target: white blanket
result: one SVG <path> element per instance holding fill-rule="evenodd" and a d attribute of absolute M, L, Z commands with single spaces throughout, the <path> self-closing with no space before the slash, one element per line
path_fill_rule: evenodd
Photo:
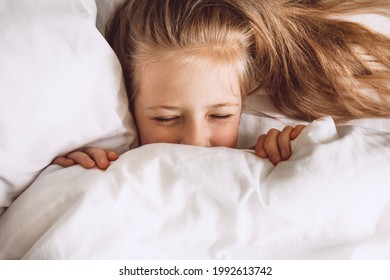
<path fill-rule="evenodd" d="M 78 166 L 66 169 L 50 165 L 0 218 L 0 259 L 254 259 L 390 259 L 390 133 L 355 125 L 336 127 L 329 117 L 310 124 L 292 144 L 294 154 L 290 160 L 274 166 L 268 161 L 260 159 L 248 151 L 223 148 L 205 148 L 179 145 L 157 144 L 144 146 L 125 153 L 106 171 L 86 170 Z"/>

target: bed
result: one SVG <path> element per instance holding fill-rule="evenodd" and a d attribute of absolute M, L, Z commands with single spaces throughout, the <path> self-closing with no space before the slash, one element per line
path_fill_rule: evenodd
<path fill-rule="evenodd" d="M 304 122 L 281 115 L 273 107 L 265 93 L 259 92 L 247 99 L 240 127 L 239 149 L 209 148 L 168 144 L 155 144 L 138 147 L 136 130 L 128 108 L 119 63 L 101 33 L 107 17 L 117 1 L 89 0 L 54 1 L 50 0 L 3 0 L 0 6 L 0 259 L 298 259 L 390 259 L 390 119 L 364 119 L 336 126 L 331 117 L 325 117 L 309 124 L 292 144 L 293 158 L 274 166 L 268 161 L 257 157 L 248 148 L 254 144 L 258 136 L 273 127 L 279 128 Z M 54 157 L 87 145 L 113 149 L 122 155 L 105 172 L 97 169 L 86 170 L 78 166 L 63 168 L 50 164 Z M 384 33 L 389 32 L 389 20 L 381 16 L 363 14 L 349 18 L 368 25 Z M 272 118 L 257 113 L 262 111 Z"/>

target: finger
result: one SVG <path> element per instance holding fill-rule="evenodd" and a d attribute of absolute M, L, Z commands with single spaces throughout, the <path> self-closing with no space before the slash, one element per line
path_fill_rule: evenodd
<path fill-rule="evenodd" d="M 307 125 L 298 125 L 291 131 L 290 135 L 290 139 L 293 140 L 297 138 L 301 132 L 306 126 Z"/>
<path fill-rule="evenodd" d="M 98 168 L 104 170 L 108 168 L 110 164 L 110 161 L 108 156 L 105 150 L 97 148 L 89 147 L 87 148 L 85 148 L 84 151 L 90 158 L 94 160 Z"/>
<path fill-rule="evenodd" d="M 290 139 L 291 141 L 290 135 L 293 130 L 293 127 L 289 126 L 286 126 L 279 135 L 277 140 L 280 153 L 282 160 L 286 160 L 291 156 Z"/>
<path fill-rule="evenodd" d="M 280 131 L 276 129 L 272 129 L 267 133 L 264 144 L 264 148 L 271 162 L 276 165 L 277 163 L 281 161 L 281 158 L 278 146 L 278 144 L 277 140 L 280 133 Z"/>
<path fill-rule="evenodd" d="M 106 150 L 106 152 L 107 156 L 110 161 L 114 161 L 118 159 L 119 157 L 119 155 L 114 151 L 110 150 Z"/>
<path fill-rule="evenodd" d="M 74 160 L 66 158 L 61 156 L 62 157 L 59 157 L 55 158 L 52 162 L 52 164 L 56 164 L 62 167 L 69 167 L 74 165 L 77 163 Z"/>
<path fill-rule="evenodd" d="M 266 136 L 265 133 L 258 138 L 255 148 L 255 153 L 258 157 L 263 158 L 267 158 L 268 156 L 264 148 L 264 144 Z"/>
<path fill-rule="evenodd" d="M 70 153 L 67 155 L 66 156 L 67 158 L 72 160 L 79 164 L 83 167 L 89 169 L 95 167 L 96 165 L 94 160 L 92 160 L 90 156 L 84 152 L 79 151 L 75 151 L 75 152 Z"/>

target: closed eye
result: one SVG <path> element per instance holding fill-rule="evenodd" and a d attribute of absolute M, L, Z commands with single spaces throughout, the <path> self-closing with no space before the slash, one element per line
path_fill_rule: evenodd
<path fill-rule="evenodd" d="M 234 115 L 230 114 L 223 115 L 219 115 L 213 114 L 215 115 L 210 115 L 213 119 L 222 120 L 226 120 L 232 117 Z"/>
<path fill-rule="evenodd" d="M 166 123 L 175 121 L 179 119 L 180 118 L 175 116 L 173 117 L 155 117 L 154 120 L 158 121 L 156 122 Z"/>

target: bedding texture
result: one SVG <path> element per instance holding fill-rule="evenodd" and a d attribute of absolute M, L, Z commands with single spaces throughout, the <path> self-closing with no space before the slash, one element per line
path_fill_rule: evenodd
<path fill-rule="evenodd" d="M 86 170 L 78 166 L 65 169 L 50 165 L 12 205 L 0 220 L 0 257 L 6 259 L 253 259 L 390 259 L 390 190 L 389 181 L 390 159 L 390 133 L 353 125 L 336 128 L 331 118 L 324 118 L 309 125 L 293 144 L 294 157 L 275 166 L 247 151 L 222 148 L 205 148 L 180 145 L 157 144 L 144 146 L 127 152 L 106 171 Z"/>
<path fill-rule="evenodd" d="M 258 136 L 270 129 L 305 123 L 277 113 L 266 93 L 258 92 L 247 99 L 241 122 L 238 149 L 197 147 L 181 145 L 155 144 L 137 148 L 137 137 L 124 89 L 119 62 L 102 35 L 105 23 L 115 5 L 124 0 L 2 0 L 0 7 L 0 259 L 390 259 L 390 119 L 357 120 L 337 127 L 329 116 L 311 123 L 292 144 L 293 155 L 290 160 L 274 166 L 267 160 L 260 159 L 247 149 L 255 144 Z M 79 166 L 64 168 L 50 164 L 55 157 L 85 146 L 109 148 L 123 154 L 105 172 L 97 169 L 87 170 Z M 389 20 L 381 16 L 361 15 L 349 17 L 389 35 Z"/>
<path fill-rule="evenodd" d="M 120 152 L 126 151 L 135 138 L 135 132 L 127 106 L 127 101 L 121 79 L 121 68 L 114 53 L 95 26 L 96 10 L 95 0 L 58 1 L 48 0 L 2 0 L 0 4 L 0 189 L 0 215 L 13 201 L 55 157 L 86 145 L 91 145 L 114 149 Z"/>

